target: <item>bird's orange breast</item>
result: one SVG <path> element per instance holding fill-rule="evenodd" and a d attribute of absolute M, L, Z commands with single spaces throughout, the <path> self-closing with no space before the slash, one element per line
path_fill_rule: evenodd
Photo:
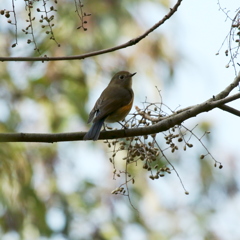
<path fill-rule="evenodd" d="M 108 116 L 106 119 L 107 122 L 117 122 L 122 120 L 127 116 L 130 111 L 132 107 L 133 101 L 133 97 L 131 101 L 129 104 L 128 104 L 122 107 L 121 107 Z"/>

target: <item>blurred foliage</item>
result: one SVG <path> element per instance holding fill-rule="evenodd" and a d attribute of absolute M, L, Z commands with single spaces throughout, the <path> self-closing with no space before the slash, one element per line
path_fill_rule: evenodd
<path fill-rule="evenodd" d="M 121 196 L 113 196 L 109 193 L 121 180 L 117 178 L 116 183 L 112 180 L 112 169 L 108 169 L 110 164 L 106 161 L 98 163 L 103 153 L 93 149 L 84 143 L 55 144 L 17 143 L 0 143 L 0 168 L 0 237 L 8 236 L 16 239 L 133 239 L 131 229 L 137 237 L 141 233 L 147 240 L 171 239 L 175 236 L 191 239 L 195 232 L 201 233 L 204 239 L 214 239 L 215 233 L 205 225 L 206 219 L 215 209 L 208 201 L 208 197 L 211 193 L 209 189 L 215 177 L 213 173 L 214 169 L 211 160 L 194 160 L 197 153 L 188 156 L 179 154 L 178 158 L 186 161 L 176 161 L 177 166 L 182 164 L 187 170 L 191 161 L 199 178 L 193 179 L 199 182 L 199 193 L 207 196 L 199 200 L 198 196 L 192 199 L 187 209 L 184 208 L 180 197 L 176 199 L 175 194 L 185 197 L 177 178 L 172 191 L 168 187 L 174 177 L 169 175 L 162 182 L 164 190 L 150 181 L 141 166 L 132 171 L 138 179 L 134 185 L 130 186 L 131 200 L 137 211 L 132 208 L 127 199 Z M 0 64 L 0 105 L 1 109 L 0 124 L 0 132 L 56 132 L 79 131 L 84 129 L 89 109 L 87 103 L 91 98 L 90 91 L 99 91 L 103 88 L 98 83 L 104 79 L 109 79 L 112 73 L 125 69 L 140 71 L 142 75 L 148 76 L 149 84 L 161 84 L 163 76 L 173 77 L 175 65 L 178 61 L 178 55 L 166 32 L 157 31 L 139 44 L 130 48 L 80 61 L 38 62 L 6 62 Z M 145 1 L 123 1 L 107 0 L 105 1 L 85 1 L 84 9 L 93 15 L 87 18 L 87 31 L 77 30 L 79 23 L 73 1 L 58 1 L 53 30 L 60 47 L 46 35 L 40 25 L 35 25 L 35 35 L 41 54 L 51 56 L 69 56 L 112 47 L 135 37 L 146 30 L 149 25 L 149 12 L 144 12 Z M 27 16 L 24 5 L 19 1 L 15 1 L 17 10 L 17 20 L 19 25 L 18 46 L 11 48 L 14 38 L 14 27 L 6 22 L 5 16 L 0 16 L 0 50 L 2 56 L 39 56 L 38 52 L 33 50 L 35 46 L 26 43 L 29 36 L 21 32 L 21 28 L 26 27 L 24 20 Z M 168 0 L 151 0 L 148 4 L 159 13 L 160 18 L 170 6 Z M 231 179 L 228 189 L 233 196 L 236 189 L 236 182 Z M 176 207 L 172 207 L 161 193 L 169 195 Z M 82 164 L 90 162 L 92 156 L 94 163 L 86 166 L 90 168 L 87 174 Z M 11 2 L 5 1 L 6 7 L 1 3 L 2 9 L 11 7 Z M 42 7 L 42 1 L 34 1 L 34 7 Z M 194 231 L 189 233 L 185 232 L 195 222 Z M 201 124 L 203 132 L 208 128 L 208 122 Z M 94 168 L 99 169 L 103 163 L 105 165 L 101 171 L 94 172 Z M 205 212 L 202 208 L 199 202 L 205 202 Z M 48 6 L 54 5 L 54 1 L 47 1 Z M 136 85 L 136 93 L 141 84 Z M 109 151 L 106 147 L 104 154 Z M 109 159 L 105 154 L 104 159 Z M 212 139 L 208 139 L 209 145 Z"/>

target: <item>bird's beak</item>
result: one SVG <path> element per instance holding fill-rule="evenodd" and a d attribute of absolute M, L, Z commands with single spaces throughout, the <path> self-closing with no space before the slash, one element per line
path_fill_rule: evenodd
<path fill-rule="evenodd" d="M 134 72 L 136 73 L 130 74 L 130 77 L 132 77 L 138 72 Z"/>

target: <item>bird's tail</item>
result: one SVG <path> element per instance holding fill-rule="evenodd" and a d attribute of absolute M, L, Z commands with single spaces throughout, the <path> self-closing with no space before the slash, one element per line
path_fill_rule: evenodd
<path fill-rule="evenodd" d="M 100 131 L 104 122 L 105 118 L 104 118 L 102 119 L 101 119 L 94 123 L 93 124 L 89 131 L 86 134 L 83 139 L 84 140 L 94 140 L 94 141 L 98 140 L 100 133 Z"/>

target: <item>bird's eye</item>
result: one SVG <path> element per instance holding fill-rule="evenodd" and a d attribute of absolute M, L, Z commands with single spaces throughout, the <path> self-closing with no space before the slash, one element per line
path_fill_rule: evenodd
<path fill-rule="evenodd" d="M 121 75 L 120 74 L 119 79 L 123 80 L 121 79 L 124 79 L 124 75 Z"/>

